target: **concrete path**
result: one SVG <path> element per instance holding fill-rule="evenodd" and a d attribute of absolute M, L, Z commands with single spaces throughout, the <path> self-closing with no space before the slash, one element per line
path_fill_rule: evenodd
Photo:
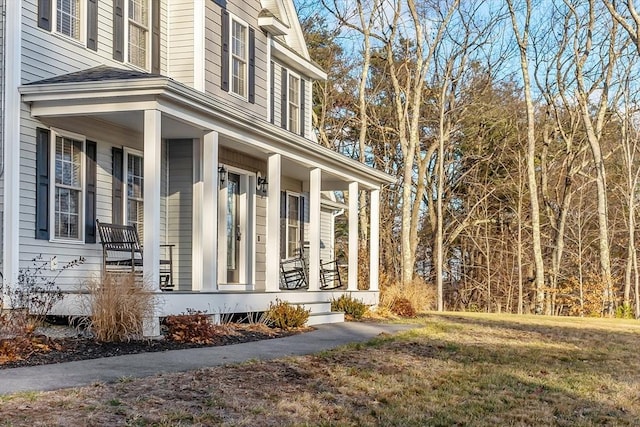
<path fill-rule="evenodd" d="M 0 395 L 24 391 L 43 391 L 88 385 L 95 382 L 112 382 L 124 377 L 143 377 L 163 373 L 185 371 L 253 360 L 269 360 L 288 356 L 310 354 L 334 348 L 349 343 L 366 341 L 383 333 L 394 333 L 412 328 L 408 325 L 393 325 L 389 324 L 348 322 L 336 324 L 318 325 L 314 331 L 288 337 L 224 346 L 127 355 L 41 366 L 6 369 L 0 369 Z"/>

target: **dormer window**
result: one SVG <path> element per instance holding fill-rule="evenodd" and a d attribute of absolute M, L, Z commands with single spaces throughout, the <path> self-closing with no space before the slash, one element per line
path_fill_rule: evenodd
<path fill-rule="evenodd" d="M 80 41 L 81 35 L 81 0 L 57 0 L 56 5 L 56 31 L 59 33 Z"/>
<path fill-rule="evenodd" d="M 231 25 L 231 92 L 246 99 L 247 92 L 247 57 L 248 35 L 247 26 L 232 17 Z"/>

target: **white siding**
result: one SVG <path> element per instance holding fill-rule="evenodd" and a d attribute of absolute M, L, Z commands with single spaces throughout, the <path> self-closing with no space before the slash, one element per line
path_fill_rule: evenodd
<path fill-rule="evenodd" d="M 168 11 L 168 33 L 171 41 L 168 47 L 168 76 L 190 86 L 194 86 L 194 6 L 192 0 L 171 0 Z"/>

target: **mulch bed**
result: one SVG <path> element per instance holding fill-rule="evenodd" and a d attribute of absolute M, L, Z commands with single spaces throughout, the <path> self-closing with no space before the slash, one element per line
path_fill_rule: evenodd
<path fill-rule="evenodd" d="M 44 336 L 39 336 L 32 338 L 36 344 L 31 353 L 18 360 L 0 363 L 0 369 L 51 364 L 90 359 L 140 353 L 229 345 L 269 339 L 280 338 L 296 334 L 312 328 L 296 330 L 287 330 L 268 328 L 262 325 L 231 324 L 219 328 L 220 332 L 211 344 L 199 344 L 175 342 L 167 339 L 139 340 L 115 343 L 109 342 L 101 342 L 88 338 L 51 338 Z"/>

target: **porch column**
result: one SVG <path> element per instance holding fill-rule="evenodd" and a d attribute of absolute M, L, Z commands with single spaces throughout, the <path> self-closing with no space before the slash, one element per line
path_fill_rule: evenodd
<path fill-rule="evenodd" d="M 348 262 L 348 290 L 353 291 L 358 291 L 358 196 L 359 186 L 357 182 L 351 182 L 348 187 L 349 225 L 348 229 L 349 237 L 349 242 L 348 247 L 349 251 Z"/>
<path fill-rule="evenodd" d="M 321 220 L 320 216 L 321 208 L 321 180 L 322 178 L 321 169 L 317 168 L 311 170 L 310 175 L 310 187 L 309 192 L 310 196 L 309 213 L 309 241 L 310 245 L 309 250 L 309 291 L 315 291 L 319 290 L 320 274 L 320 250 Z"/>
<path fill-rule="evenodd" d="M 204 135 L 203 154 L 203 201 L 201 214 L 203 223 L 203 267 L 202 290 L 211 291 L 218 291 L 218 285 L 217 274 L 218 270 L 218 255 L 217 251 L 218 243 L 218 199 L 219 189 L 218 158 L 218 138 L 219 134 L 216 132 L 210 132 Z"/>
<path fill-rule="evenodd" d="M 370 258 L 369 277 L 370 281 L 369 286 L 370 291 L 379 291 L 379 231 L 380 213 L 379 209 L 380 203 L 380 189 L 375 189 L 370 191 L 370 223 L 369 238 Z"/>
<path fill-rule="evenodd" d="M 20 149 L 21 145 L 20 130 L 20 119 L 21 101 L 18 89 L 21 83 L 21 69 L 22 1 L 14 0 L 5 3 L 6 13 L 5 26 L 5 49 L 6 69 L 3 77 L 5 81 L 5 108 L 0 114 L 4 115 L 3 139 L 2 143 L 4 151 L 2 160 L 4 168 L 4 216 L 2 221 L 3 231 L 3 248 L 2 271 L 5 283 L 13 285 L 17 283 L 19 267 L 20 200 L 21 196 L 20 185 Z M 0 303 L 2 303 L 2 295 L 0 295 Z"/>
<path fill-rule="evenodd" d="M 266 277 L 265 290 L 268 292 L 279 292 L 280 270 L 280 226 L 281 170 L 282 159 L 280 154 L 272 154 L 268 159 L 268 172 L 267 209 L 266 252 Z"/>
<path fill-rule="evenodd" d="M 143 242 L 144 246 L 143 273 L 144 280 L 149 283 L 154 291 L 160 292 L 160 277 L 159 273 L 160 261 L 160 232 L 161 180 L 161 112 L 157 110 L 144 110 L 144 182 L 143 186 L 144 192 L 144 221 Z M 150 319 L 145 319 L 143 327 L 145 336 L 160 336 L 159 321 L 157 315 Z"/>

